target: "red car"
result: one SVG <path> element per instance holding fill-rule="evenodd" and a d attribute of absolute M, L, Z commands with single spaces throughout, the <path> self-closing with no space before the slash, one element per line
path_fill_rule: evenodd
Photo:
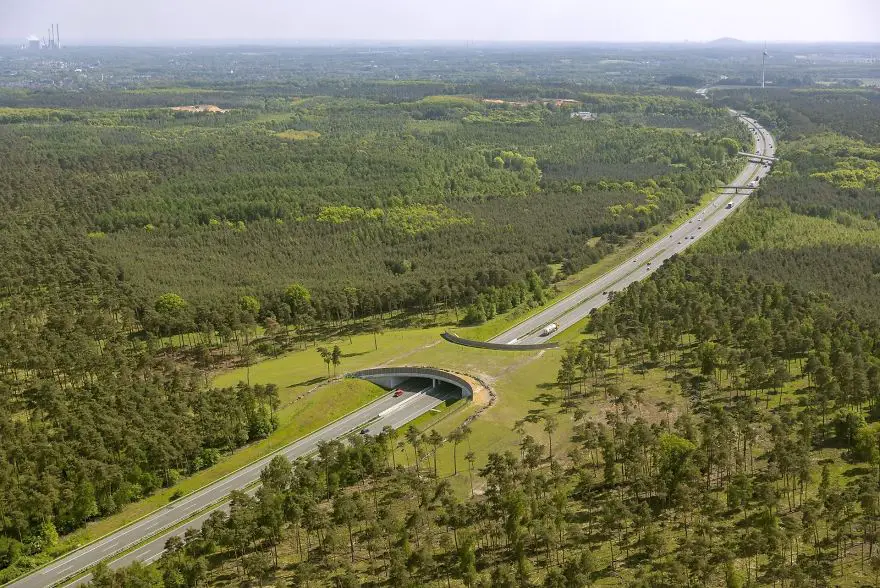
<path fill-rule="evenodd" d="M 394 391 L 393 396 L 394 398 L 399 397 L 403 395 L 404 391 L 402 389 L 398 389 Z"/>

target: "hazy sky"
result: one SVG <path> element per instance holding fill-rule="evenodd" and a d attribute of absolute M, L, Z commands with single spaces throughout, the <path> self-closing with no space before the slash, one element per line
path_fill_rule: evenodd
<path fill-rule="evenodd" d="M 124 41 L 138 43 L 201 40 L 299 41 L 324 39 L 403 40 L 596 41 L 702 41 L 727 36 L 748 40 L 880 41 L 880 0 L 762 0 L 755 2 L 706 0 L 332 0 L 0 0 L 0 39 L 19 40 L 31 34 L 44 36 L 50 23 L 59 23 L 62 42 Z"/>

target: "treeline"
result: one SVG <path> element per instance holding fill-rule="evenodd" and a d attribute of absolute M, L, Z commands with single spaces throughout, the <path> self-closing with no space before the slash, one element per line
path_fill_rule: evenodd
<path fill-rule="evenodd" d="M 92 241 L 96 250 L 116 257 L 125 269 L 126 279 L 140 288 L 147 308 L 162 292 L 174 291 L 205 312 L 236 305 L 241 295 L 253 295 L 280 320 L 289 314 L 277 304 L 281 293 L 294 275 L 313 292 L 315 315 L 319 320 L 338 320 L 400 310 L 429 311 L 437 303 L 452 309 L 473 303 L 479 294 L 524 282 L 529 268 L 544 274 L 544 284 L 592 264 L 633 232 L 645 229 L 676 210 L 675 201 L 666 201 L 652 211 L 623 210 L 615 219 L 608 208 L 626 201 L 626 193 L 608 192 L 589 195 L 542 195 L 520 201 L 520 211 L 499 200 L 457 208 L 459 213 L 469 223 L 455 223 L 412 235 L 384 221 L 354 221 L 339 225 L 316 222 L 301 223 L 292 230 L 274 223 L 256 223 L 241 231 L 220 227 L 214 229 L 157 231 L 147 235 L 110 235 Z M 547 264 L 562 263 L 562 273 L 546 275 Z M 184 249 L 176 245 L 185 239 L 190 243 Z"/>
<path fill-rule="evenodd" d="M 875 320 L 880 310 L 876 293 L 880 271 L 880 201 L 877 184 L 880 136 L 872 132 L 876 121 L 872 114 L 878 103 L 880 94 L 872 90 L 770 90 L 762 100 L 750 93 L 731 90 L 725 99 L 754 113 L 767 123 L 774 124 L 785 139 L 778 145 L 780 158 L 745 210 L 700 242 L 698 251 L 740 276 L 750 276 L 762 280 L 778 280 L 802 291 L 828 293 L 836 304 L 851 310 L 864 320 Z"/>
<path fill-rule="evenodd" d="M 229 389 L 206 389 L 200 372 L 177 365 L 129 337 L 135 327 L 135 304 L 127 287 L 112 267 L 64 230 L 62 215 L 51 214 L 51 202 L 29 203 L 0 220 L 0 378 L 0 578 L 9 579 L 45 560 L 61 533 L 67 533 L 100 516 L 110 514 L 160 488 L 170 486 L 181 477 L 216 463 L 223 455 L 248 442 L 265 437 L 276 427 L 277 392 L 273 386 L 241 386 Z"/>
<path fill-rule="evenodd" d="M 260 219 L 293 221 L 303 216 L 316 216 L 323 206 L 344 204 L 372 208 L 529 194 L 539 189 L 568 192 L 574 183 L 583 187 L 604 181 L 644 180 L 660 171 L 690 198 L 730 174 L 737 162 L 728 160 L 719 140 L 728 134 L 745 144 L 745 133 L 722 110 L 702 108 L 714 132 L 701 136 L 606 123 L 586 124 L 570 120 L 565 113 L 548 115 L 525 128 L 515 125 L 469 125 L 462 122 L 464 112 L 493 109 L 472 100 L 468 109 L 442 104 L 440 117 L 448 126 L 423 126 L 408 106 L 384 106 L 362 101 L 314 100 L 290 107 L 274 123 L 259 122 L 258 113 L 187 116 L 183 126 L 167 112 L 145 113 L 141 121 L 131 113 L 82 113 L 83 123 L 41 125 L 35 128 L 16 125 L 0 126 L 21 175 L 16 181 L 33 184 L 35 180 L 27 171 L 40 168 L 40 182 L 52 181 L 65 187 L 63 196 L 89 229 L 107 232 L 130 228 L 206 225 L 212 220 L 251 222 Z M 494 159 L 505 151 L 536 159 L 538 171 L 546 168 L 552 184 L 540 184 L 541 175 L 510 160 L 497 166 Z M 276 135 L 290 129 L 318 131 L 319 139 L 289 142 Z M 169 141 L 156 151 L 158 136 Z"/>
<path fill-rule="evenodd" d="M 791 285 L 801 291 L 810 291 L 830 294 L 836 307 L 843 306 L 850 309 L 862 320 L 876 320 L 880 315 L 880 302 L 877 295 L 877 289 L 880 282 L 880 252 L 876 246 L 864 246 L 840 244 L 822 246 L 802 247 L 795 250 L 760 249 L 733 255 L 705 255 L 714 262 L 728 268 L 739 276 L 751 276 L 758 280 L 777 280 Z"/>

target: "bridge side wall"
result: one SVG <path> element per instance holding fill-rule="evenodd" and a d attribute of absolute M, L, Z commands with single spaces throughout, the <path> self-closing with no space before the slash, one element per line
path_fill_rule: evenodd
<path fill-rule="evenodd" d="M 399 368 L 375 368 L 356 371 L 346 374 L 346 377 L 354 377 L 371 381 L 383 387 L 393 388 L 407 379 L 415 377 L 442 381 L 458 387 L 461 391 L 462 397 L 471 398 L 473 394 L 473 389 L 467 381 L 452 373 L 434 368 L 423 367 L 403 367 Z"/>
<path fill-rule="evenodd" d="M 363 379 L 366 379 L 384 388 L 391 389 L 398 386 L 409 378 L 409 376 L 397 376 L 386 375 L 382 376 L 363 376 Z"/>
<path fill-rule="evenodd" d="M 446 341 L 456 344 L 469 347 L 486 349 L 504 351 L 532 351 L 539 350 L 554 349 L 559 347 L 558 343 L 553 342 L 532 344 L 513 344 L 495 343 L 466 339 L 449 332 L 445 332 L 440 335 Z"/>

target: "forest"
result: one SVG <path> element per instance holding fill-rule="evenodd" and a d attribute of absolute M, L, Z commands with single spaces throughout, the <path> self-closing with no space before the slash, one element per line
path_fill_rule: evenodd
<path fill-rule="evenodd" d="M 871 131 L 876 118 L 871 113 L 880 103 L 880 92 L 845 90 L 791 91 L 771 93 L 766 101 L 745 100 L 738 92 L 731 97 L 720 95 L 715 99 L 732 104 L 751 104 L 754 113 L 766 124 L 777 126 L 781 160 L 759 190 L 749 210 L 715 232 L 700 244 L 699 250 L 725 267 L 744 275 L 771 281 L 779 280 L 800 290 L 830 293 L 835 301 L 865 320 L 876 320 L 880 307 L 876 296 L 880 266 L 880 202 L 877 196 L 876 163 L 880 154 L 880 135 Z"/>
<path fill-rule="evenodd" d="M 739 165 L 732 153 L 750 139 L 725 111 L 692 98 L 584 93 L 580 103 L 598 111 L 599 120 L 584 122 L 569 116 L 574 104 L 548 100 L 481 99 L 478 95 L 438 95 L 391 102 L 331 96 L 274 97 L 252 102 L 249 89 L 220 102 L 226 113 L 196 113 L 172 110 L 174 94 L 118 90 L 77 105 L 73 95 L 53 92 L 7 93 L 0 107 L 0 514 L 0 579 L 10 579 L 68 549 L 64 536 L 218 462 L 238 448 L 268 436 L 277 426 L 278 393 L 273 385 L 212 388 L 207 373 L 225 362 L 248 362 L 292 348 L 295 341 L 319 337 L 325 325 L 383 330 L 382 320 L 448 311 L 463 323 L 478 323 L 516 307 L 543 304 L 554 282 L 598 261 L 636 234 L 680 212 L 709 187 L 733 174 Z M 120 103 L 153 95 L 167 102 L 124 109 Z M 662 128 L 651 121 L 665 115 Z"/>
<path fill-rule="evenodd" d="M 645 285 L 634 286 L 593 317 L 581 341 L 566 351 L 553 389 L 559 413 L 538 423 L 546 438 L 520 434 L 519 451 L 478 458 L 466 427 L 446 436 L 414 429 L 324 446 L 317 461 L 271 464 L 256 495 L 235 494 L 229 515 L 218 513 L 201 530 L 173 543 L 155 566 L 95 571 L 95 586 L 190 586 L 236 582 L 356 585 L 578 586 L 620 581 L 636 586 L 773 584 L 822 586 L 852 575 L 877 583 L 878 452 L 875 420 L 878 392 L 878 150 L 876 89 L 775 89 L 763 95 L 726 88 L 707 101 L 669 83 L 632 88 L 654 74 L 636 63 L 625 72 L 625 89 L 597 66 L 594 85 L 565 81 L 581 65 L 560 65 L 550 83 L 530 77 L 553 51 L 501 62 L 496 76 L 419 77 L 433 61 L 404 57 L 395 65 L 402 74 L 351 75 L 351 63 L 324 77 L 303 69 L 288 81 L 237 82 L 219 79 L 218 71 L 162 78 L 157 58 L 127 52 L 112 84 L 59 86 L 8 74 L 0 91 L 0 582 L 47 562 L 65 549 L 63 536 L 206 467 L 277 429 L 278 388 L 270 384 L 214 387 L 207 376 L 216 368 L 278 354 L 331 328 L 381 330 L 441 313 L 464 325 L 544 303 L 556 281 L 589 267 L 649 229 L 678 215 L 742 166 L 735 154 L 752 140 L 725 108 L 743 108 L 779 133 L 781 161 L 746 208 Z M 457 495 L 435 470 L 438 451 L 466 453 L 468 496 Z M 681 392 L 666 406 L 641 404 L 638 379 L 673 382 Z M 172 111 L 172 107 L 215 103 L 227 113 Z M 564 419 L 576 429 L 560 453 L 556 427 Z M 682 56 L 665 54 L 663 72 L 672 77 Z M 572 110 L 590 110 L 597 120 L 573 119 Z M 252 80 L 281 66 L 261 63 Z M 704 64 L 695 73 L 691 81 L 711 78 Z"/>
<path fill-rule="evenodd" d="M 876 185 L 869 176 L 878 146 L 853 124 L 834 125 L 846 113 L 829 113 L 814 121 L 801 93 L 777 97 L 778 106 L 756 105 L 754 112 L 771 114 L 781 130 L 780 161 L 752 200 L 730 220 L 690 251 L 669 262 L 648 281 L 630 286 L 592 316 L 583 335 L 565 348 L 553 387 L 557 409 L 536 422 L 544 437 L 527 434 L 521 422 L 512 424 L 520 436 L 518 451 L 489 455 L 485 467 L 475 468 L 468 426 L 444 436 L 411 428 L 402 434 L 388 430 L 375 441 L 325 446 L 319 461 L 291 464 L 277 459 L 263 474 L 263 486 L 255 497 L 235 496 L 228 514 L 216 514 L 202 529 L 170 543 L 156 566 L 97 571 L 94 586 L 113 586 L 137 581 L 149 586 L 223 585 L 244 580 L 264 584 L 421 586 L 425 585 L 582 587 L 594 585 L 661 586 L 860 586 L 880 583 L 880 434 L 880 326 L 877 303 L 880 247 Z M 470 468 L 453 473 L 474 485 L 470 498 L 451 491 L 450 479 L 434 475 L 437 453 L 467 451 Z M 661 381 L 675 393 L 659 401 L 650 388 Z M 561 421 L 572 422 L 571 439 L 557 438 Z"/>
<path fill-rule="evenodd" d="M 292 282 L 301 283 L 314 294 L 314 319 L 323 320 L 422 307 L 438 298 L 455 309 L 475 303 L 477 295 L 519 284 L 529 271 L 542 271 L 549 264 L 562 264 L 568 274 L 591 264 L 622 240 L 676 213 L 736 170 L 735 147 L 747 143 L 746 132 L 723 111 L 690 99 L 589 94 L 583 102 L 603 113 L 598 121 L 583 123 L 552 103 L 486 103 L 470 97 L 438 96 L 393 104 L 316 97 L 291 100 L 264 108 L 196 115 L 163 109 L 0 110 L 2 145 L 4 202 L 17 217 L 43 214 L 39 207 L 56 206 L 67 236 L 113 265 L 139 302 L 135 319 L 154 334 L 208 327 L 205 317 L 222 316 L 210 326 L 233 325 L 241 296 L 257 297 L 264 309 L 258 318 L 274 317 L 284 323 L 283 292 Z M 159 295 L 174 293 L 186 300 L 187 321 L 165 324 L 151 312 Z M 659 113 L 666 116 L 664 128 L 643 126 Z"/>

